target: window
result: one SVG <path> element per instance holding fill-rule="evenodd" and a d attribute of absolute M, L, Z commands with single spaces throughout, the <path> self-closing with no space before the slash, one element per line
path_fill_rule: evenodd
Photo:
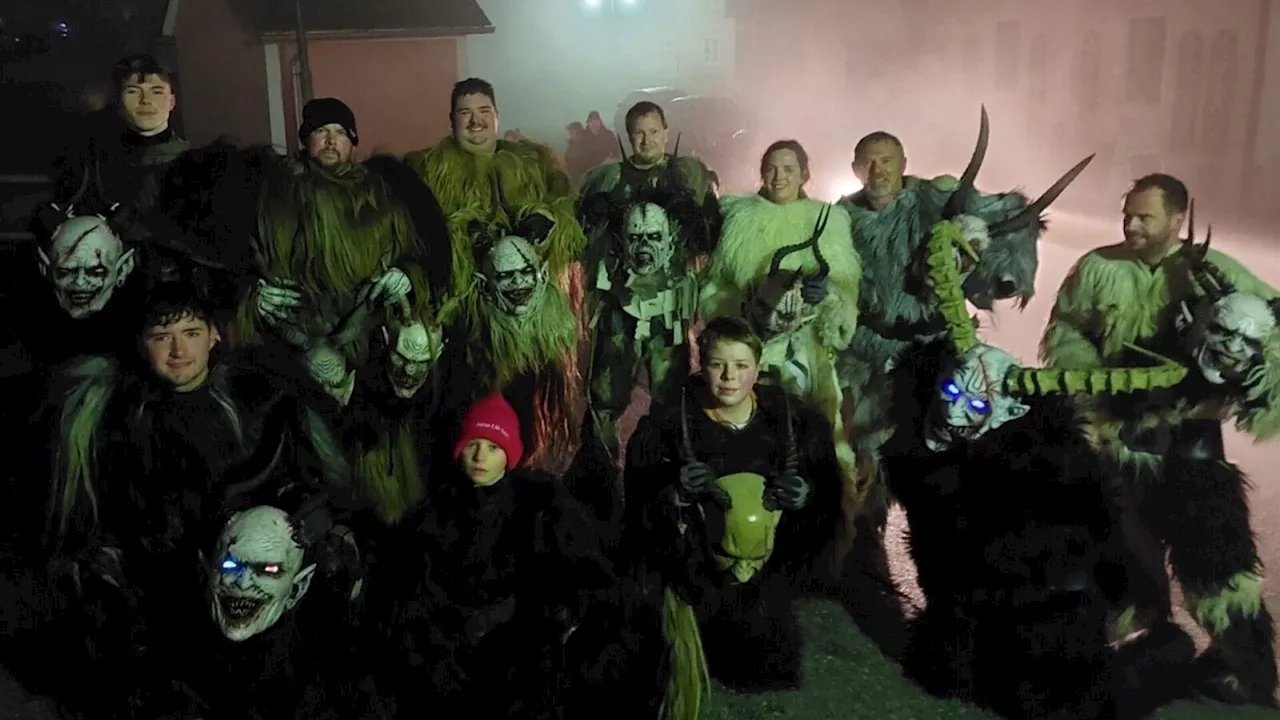
<path fill-rule="evenodd" d="M 1237 74 L 1239 70 L 1238 36 L 1234 31 L 1222 30 L 1216 34 L 1210 49 L 1208 91 L 1208 99 L 1205 105 L 1201 142 L 1204 148 L 1211 151 L 1221 148 L 1221 144 L 1229 138 L 1231 131 L 1235 98 Z"/>
<path fill-rule="evenodd" d="M 1046 35 L 1041 34 L 1032 39 L 1029 51 L 1027 77 L 1028 81 L 1027 91 L 1029 99 L 1034 102 L 1042 102 L 1047 100 L 1049 80 L 1048 63 L 1048 49 L 1049 40 Z"/>
<path fill-rule="evenodd" d="M 719 64 L 719 44 L 717 39 L 706 39 L 704 42 L 704 63 L 711 65 Z"/>
<path fill-rule="evenodd" d="M 1175 97 L 1173 107 L 1173 116 L 1168 144 L 1170 153 L 1190 153 L 1194 148 L 1204 96 L 1205 72 L 1205 49 L 1202 34 L 1198 31 L 1187 31 L 1179 41 L 1175 72 Z"/>
<path fill-rule="evenodd" d="M 997 90 L 1006 91 L 1016 90 L 1019 79 L 1019 72 L 1021 61 L 1021 45 L 1020 24 L 1015 21 L 999 21 L 996 26 L 995 78 Z"/>
<path fill-rule="evenodd" d="M 1161 99 L 1166 41 L 1166 23 L 1164 18 L 1138 18 L 1130 21 L 1128 37 L 1128 56 L 1125 91 L 1128 101 L 1143 104 L 1158 104 Z"/>

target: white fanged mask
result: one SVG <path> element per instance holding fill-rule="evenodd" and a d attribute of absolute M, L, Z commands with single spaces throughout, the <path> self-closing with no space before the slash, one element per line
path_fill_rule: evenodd
<path fill-rule="evenodd" d="M 52 282 L 59 305 L 73 319 L 84 319 L 103 310 L 117 288 L 122 286 L 134 267 L 134 250 L 126 251 L 120 238 L 113 232 L 104 218 L 95 215 L 70 217 L 55 230 L 51 245 L 52 258 L 42 250 L 38 250 L 40 272 Z"/>
<path fill-rule="evenodd" d="M 546 289 L 547 281 L 547 266 L 530 243 L 521 237 L 506 236 L 494 245 L 484 262 L 484 278 L 492 300 L 502 311 L 512 315 L 521 316 L 531 313 L 536 307 Z"/>
<path fill-rule="evenodd" d="M 675 235 L 673 224 L 663 208 L 653 203 L 640 203 L 629 207 L 626 220 L 626 258 L 629 269 L 636 275 L 647 276 L 668 270 L 675 251 Z"/>
<path fill-rule="evenodd" d="M 967 246 L 972 249 L 974 254 L 980 256 L 982 252 L 990 243 L 987 222 L 975 216 L 965 215 L 959 215 L 951 221 L 959 227 L 962 236 Z M 955 256 L 958 270 L 963 281 L 977 265 L 977 258 L 957 246 L 953 251 Z"/>
<path fill-rule="evenodd" d="M 796 331 L 816 318 L 816 308 L 804 302 L 802 295 L 802 277 L 792 272 L 782 271 L 752 289 L 746 310 L 758 333 L 767 338 Z"/>
<path fill-rule="evenodd" d="M 1013 356 L 995 347 L 979 344 L 961 356 L 954 374 L 940 378 L 938 402 L 930 416 L 925 432 L 925 441 L 930 450 L 941 452 L 961 443 L 974 440 L 1010 421 L 1026 414 L 1030 408 L 1005 392 L 1005 381 L 1011 370 L 1017 367 L 1017 361 Z"/>
<path fill-rule="evenodd" d="M 1184 307 L 1181 325 L 1189 330 L 1187 341 L 1204 379 L 1215 385 L 1242 382 L 1263 359 L 1263 346 L 1268 335 L 1276 329 L 1277 318 L 1267 302 L 1256 295 L 1239 292 L 1233 292 L 1215 301 L 1204 299 L 1197 305 L 1194 313 L 1188 313 Z"/>
<path fill-rule="evenodd" d="M 428 379 L 432 366 L 441 355 L 443 350 L 443 333 L 437 328 L 428 328 L 421 323 L 414 323 L 403 327 L 396 333 L 394 346 L 391 353 L 388 374 L 395 395 L 402 399 L 411 398 L 421 389 Z"/>
<path fill-rule="evenodd" d="M 239 642 L 267 631 L 289 610 L 296 606 L 308 590 L 317 565 L 302 566 L 304 551 L 294 538 L 294 529 L 284 511 L 268 506 L 259 506 L 236 514 L 225 526 L 219 538 L 214 561 L 210 566 L 210 611 L 224 636 L 233 641 Z"/>

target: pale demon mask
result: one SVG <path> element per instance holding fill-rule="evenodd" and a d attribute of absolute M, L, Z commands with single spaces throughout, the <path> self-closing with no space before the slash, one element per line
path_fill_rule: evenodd
<path fill-rule="evenodd" d="M 267 631 L 289 610 L 296 606 L 308 590 L 316 568 L 315 563 L 303 568 L 304 550 L 295 539 L 293 526 L 284 511 L 268 506 L 259 506 L 237 514 L 226 524 L 219 538 L 214 561 L 210 566 L 210 611 L 224 636 L 233 641 L 239 642 Z"/>
<path fill-rule="evenodd" d="M 662 207 L 653 203 L 645 202 L 632 205 L 628 211 L 625 224 L 626 261 L 629 268 L 635 275 L 646 276 L 668 270 L 675 251 L 675 234 L 673 224 Z"/>
<path fill-rule="evenodd" d="M 484 278 L 492 300 L 502 311 L 515 316 L 530 314 L 536 307 L 546 289 L 548 276 L 547 265 L 528 241 L 517 236 L 506 236 L 497 242 L 489 252 L 484 262 Z"/>
<path fill-rule="evenodd" d="M 816 307 L 806 303 L 802 296 L 802 276 L 795 272 L 781 271 L 753 288 L 745 310 L 758 333 L 767 338 L 796 331 L 816 318 L 817 312 Z"/>
<path fill-rule="evenodd" d="M 1252 370 L 1263 361 L 1263 346 L 1268 335 L 1275 330 L 1277 322 L 1276 316 L 1267 302 L 1256 295 L 1240 292 L 1232 292 L 1217 299 L 1203 298 L 1192 313 L 1184 303 L 1179 325 L 1184 329 L 1186 341 L 1204 378 L 1214 385 L 1243 382 Z"/>
<path fill-rule="evenodd" d="M 310 374 L 329 394 L 345 406 L 353 393 L 355 382 L 355 370 L 348 368 L 347 361 L 341 352 L 326 343 L 315 343 L 305 352 L 305 361 Z"/>
<path fill-rule="evenodd" d="M 59 305 L 73 319 L 83 319 L 102 311 L 111 298 L 115 290 L 123 285 L 134 267 L 134 250 L 125 251 L 124 244 L 101 215 L 70 216 L 55 230 L 50 249 L 53 257 L 38 249 L 40 272 L 52 282 Z"/>
<path fill-rule="evenodd" d="M 1010 421 L 1023 416 L 1030 408 L 1006 392 L 1005 382 L 1011 371 L 1018 367 L 1016 359 L 1010 354 L 992 346 L 978 344 L 961 355 L 954 373 L 941 377 L 938 402 L 929 415 L 929 423 L 925 430 L 926 445 L 935 452 L 945 451 L 955 444 L 974 440 Z"/>
<path fill-rule="evenodd" d="M 427 381 L 432 367 L 443 351 L 443 333 L 437 328 L 428 328 L 418 321 L 400 328 L 395 334 L 395 338 L 390 357 L 388 376 L 396 396 L 403 399 L 408 399 L 417 393 Z"/>

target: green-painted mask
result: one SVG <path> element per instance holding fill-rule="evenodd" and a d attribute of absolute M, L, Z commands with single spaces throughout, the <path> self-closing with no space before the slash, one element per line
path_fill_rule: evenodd
<path fill-rule="evenodd" d="M 716 484 L 727 493 L 731 501 L 731 509 L 725 510 L 715 503 L 705 503 L 704 517 L 717 567 L 721 570 L 730 572 L 738 583 L 748 583 L 763 567 L 772 553 L 777 527 L 782 514 L 781 510 L 766 510 L 764 504 L 765 477 L 751 473 L 736 473 L 718 478 Z"/>

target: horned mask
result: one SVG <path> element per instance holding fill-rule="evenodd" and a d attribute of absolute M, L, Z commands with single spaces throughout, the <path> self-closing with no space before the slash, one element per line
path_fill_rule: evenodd
<path fill-rule="evenodd" d="M 59 306 L 73 319 L 85 319 L 103 310 L 117 289 L 124 285 L 134 267 L 135 250 L 126 250 L 123 242 L 104 217 L 99 215 L 76 216 L 68 209 L 66 219 L 55 229 L 48 255 L 43 248 L 38 250 L 39 271 L 52 283 Z"/>
<path fill-rule="evenodd" d="M 516 316 L 524 316 L 532 313 L 547 290 L 548 276 L 548 266 L 534 247 L 523 238 L 507 234 L 494 244 L 485 257 L 483 263 L 483 277 L 489 300 L 503 312 Z"/>
<path fill-rule="evenodd" d="M 1192 274 L 1203 295 L 1192 307 L 1183 302 L 1178 324 L 1183 340 L 1205 380 L 1214 385 L 1241 384 L 1264 362 L 1264 344 L 1277 325 L 1276 311 L 1269 302 L 1254 294 L 1242 292 L 1208 258 L 1211 229 L 1207 232 L 1204 244 L 1195 245 L 1194 204 L 1189 211 L 1189 237 L 1184 242 L 1182 252 L 1191 259 Z"/>
<path fill-rule="evenodd" d="M 954 361 L 938 379 L 939 391 L 935 405 L 927 411 L 924 442 L 931 451 L 940 452 L 977 439 L 1028 413 L 1031 407 L 1023 401 L 1038 395 L 1133 393 L 1174 386 L 1186 376 L 1186 368 L 1170 360 L 1135 347 L 1134 351 L 1152 358 L 1157 364 L 1150 367 L 1068 370 L 1024 368 L 1007 352 L 980 342 L 973 321 L 969 316 L 956 259 L 955 247 L 965 241 L 961 226 L 951 221 L 943 221 L 934 226 L 927 258 L 930 285 L 938 298 L 940 310 L 948 325 L 948 338 L 954 352 Z"/>

